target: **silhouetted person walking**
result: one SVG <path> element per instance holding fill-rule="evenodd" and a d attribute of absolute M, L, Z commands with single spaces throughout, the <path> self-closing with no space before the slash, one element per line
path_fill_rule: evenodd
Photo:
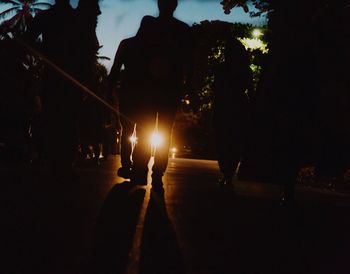
<path fill-rule="evenodd" d="M 66 79 L 46 63 L 43 77 L 42 92 L 43 110 L 42 115 L 44 127 L 45 153 L 50 168 L 57 172 L 63 173 L 71 171 L 72 165 L 75 159 L 77 146 L 77 127 L 78 107 L 80 100 L 80 93 L 76 91 L 73 85 Z M 36 16 L 28 32 L 28 36 L 33 42 L 41 36 L 42 41 L 38 44 L 37 48 L 45 57 L 67 73 L 72 73 L 72 62 L 75 62 L 74 57 L 70 53 L 72 42 L 72 35 L 71 30 L 74 17 L 74 11 L 70 5 L 68 0 L 56 0 L 56 3 L 48 10 Z"/>
<path fill-rule="evenodd" d="M 163 190 L 162 177 L 168 165 L 168 156 L 172 130 L 176 113 L 185 89 L 184 83 L 188 86 L 191 74 L 192 46 L 192 40 L 189 26 L 173 17 L 177 4 L 177 0 L 158 0 L 159 17 L 155 18 L 147 16 L 142 20 L 148 23 L 147 31 L 142 31 L 142 23 L 139 33 L 143 39 L 139 40 L 134 38 L 123 41 L 119 47 L 110 76 L 113 80 L 115 72 L 120 70 L 122 58 L 118 58 L 118 53 L 125 56 L 123 76 L 121 80 L 120 109 L 131 120 L 136 123 L 137 143 L 132 154 L 132 168 L 130 172 L 131 162 L 130 158 L 131 148 L 128 139 L 133 131 L 133 123 L 123 123 L 123 132 L 121 152 L 122 168 L 118 174 L 124 178 L 131 177 L 132 181 L 143 184 L 147 183 L 148 164 L 151 154 L 150 137 L 155 128 L 155 123 L 158 116 L 158 131 L 163 137 L 163 144 L 156 149 L 152 171 L 152 186 L 156 189 Z M 125 84 L 129 82 L 129 88 L 137 92 L 125 93 Z M 129 110 L 138 110 L 132 115 Z M 121 54 L 123 52 L 128 54 Z"/>
<path fill-rule="evenodd" d="M 72 55 L 74 56 L 73 71 L 73 76 L 82 84 L 101 97 L 103 97 L 98 77 L 98 53 L 100 46 L 96 33 L 96 29 L 98 21 L 98 17 L 101 13 L 98 0 L 80 0 L 77 7 L 76 12 L 75 22 L 73 26 L 74 41 L 72 47 Z M 90 144 L 93 149 L 93 161 L 99 166 L 99 157 L 101 152 L 102 134 L 102 128 L 105 116 L 105 109 L 102 105 L 89 95 L 84 95 L 82 101 L 79 114 L 79 143 L 83 154 L 89 150 Z"/>
<path fill-rule="evenodd" d="M 249 137 L 250 117 L 249 102 L 247 92 L 252 87 L 252 73 L 249 66 L 249 56 L 243 45 L 238 41 L 233 38 L 229 38 L 226 42 L 224 53 L 224 62 L 218 64 L 214 71 L 214 84 L 213 88 L 214 96 L 214 112 L 213 121 L 216 137 L 216 144 L 219 168 L 221 173 L 219 184 L 222 186 L 231 186 L 234 175 L 240 162 L 244 159 L 247 149 Z"/>
<path fill-rule="evenodd" d="M 119 118 L 122 127 L 121 134 L 121 167 L 118 171 L 118 176 L 125 178 L 130 178 L 133 174 L 135 178 L 135 171 L 133 167 L 132 146 L 130 139 L 134 132 L 135 127 L 135 123 L 141 127 L 143 126 L 142 117 L 149 117 L 150 106 L 151 104 L 147 87 L 146 60 L 147 56 L 145 39 L 150 36 L 148 34 L 152 28 L 152 22 L 154 18 L 150 16 L 145 16 L 142 20 L 137 34 L 133 37 L 122 40 L 117 50 L 112 68 L 108 77 L 112 89 L 117 89 L 117 94 L 119 106 L 119 110 L 121 114 Z M 147 178 L 148 169 L 146 164 L 142 171 L 142 176 Z M 150 146 L 146 144 L 145 148 L 138 144 L 138 149 L 146 149 Z M 141 171 L 139 168 L 137 176 L 141 176 Z M 142 143 L 143 139 L 138 141 Z"/>
<path fill-rule="evenodd" d="M 147 46 L 148 54 L 148 60 L 147 73 L 149 81 L 149 88 L 148 92 L 153 104 L 155 116 L 153 116 L 153 121 L 158 117 L 158 132 L 163 136 L 163 143 L 156 149 L 154 157 L 154 163 L 152 167 L 152 186 L 153 188 L 162 190 L 163 186 L 162 178 L 166 170 L 168 163 L 169 149 L 171 142 L 171 136 L 176 114 L 182 98 L 189 87 L 191 83 L 193 42 L 190 27 L 183 22 L 175 18 L 173 14 L 178 4 L 177 0 L 158 0 L 159 15 L 155 20 L 152 34 L 152 38 Z M 145 166 L 149 159 L 149 155 L 136 150 L 134 156 L 134 161 L 140 166 Z M 137 133 L 141 138 L 145 139 L 149 132 L 143 131 Z"/>
<path fill-rule="evenodd" d="M 326 182 L 334 187 L 336 183 L 342 180 L 346 172 L 350 167 L 350 128 L 349 124 L 350 120 L 350 84 L 347 69 L 350 59 L 350 55 L 348 47 L 349 40 L 350 6 L 349 1 L 329 1 L 321 14 L 319 13 L 315 24 L 316 42 L 317 65 L 319 73 L 320 97 L 318 108 L 318 130 L 317 134 L 319 143 L 318 145 L 316 161 L 316 175 L 319 180 Z M 335 42 L 333 37 L 338 37 Z"/>
<path fill-rule="evenodd" d="M 315 142 L 318 138 L 314 128 L 317 122 L 316 115 L 316 107 L 319 100 L 319 81 L 317 77 L 317 69 L 313 47 L 313 35 L 309 34 L 315 30 L 311 24 L 312 14 L 315 9 L 313 2 L 294 1 L 289 4 L 279 1 L 276 5 L 276 9 L 271 15 L 269 24 L 272 31 L 270 51 L 265 72 L 262 92 L 266 93 L 266 100 L 269 104 L 266 108 L 270 114 L 266 117 L 270 124 L 270 141 L 272 170 L 275 181 L 283 184 L 283 197 L 280 204 L 292 209 L 296 205 L 295 188 L 300 169 L 313 158 Z M 295 24 L 289 19 L 294 18 L 297 13 L 298 19 Z M 301 4 L 305 5 L 303 9 L 299 9 Z"/>

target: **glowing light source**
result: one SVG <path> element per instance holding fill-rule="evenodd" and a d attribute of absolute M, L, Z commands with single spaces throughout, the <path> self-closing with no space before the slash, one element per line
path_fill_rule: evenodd
<path fill-rule="evenodd" d="M 268 53 L 268 48 L 266 43 L 261 40 L 257 38 L 252 39 L 250 38 L 238 38 L 239 41 L 244 45 L 247 50 L 260 50 L 263 54 Z"/>
<path fill-rule="evenodd" d="M 161 146 L 163 142 L 163 138 L 162 135 L 157 132 L 153 132 L 150 139 L 151 145 L 153 148 L 157 148 Z"/>
<path fill-rule="evenodd" d="M 132 136 L 131 135 L 129 139 L 132 144 L 136 144 L 137 142 L 137 137 L 133 135 Z"/>
<path fill-rule="evenodd" d="M 174 160 L 177 150 L 176 146 L 175 148 L 174 146 L 173 149 L 172 147 L 170 151 L 171 153 L 171 158 L 173 158 Z"/>
<path fill-rule="evenodd" d="M 254 29 L 252 33 L 253 37 L 257 38 L 261 36 L 262 35 L 262 31 L 261 33 L 260 29 Z"/>
<path fill-rule="evenodd" d="M 163 137 L 156 129 L 152 134 L 150 138 L 151 148 L 151 156 L 155 156 L 155 153 L 157 149 L 158 148 L 162 145 L 163 141 Z"/>
<path fill-rule="evenodd" d="M 137 126 L 135 122 L 134 129 L 132 135 L 129 139 L 131 143 L 132 147 L 132 151 L 133 150 L 137 142 L 136 127 Z"/>

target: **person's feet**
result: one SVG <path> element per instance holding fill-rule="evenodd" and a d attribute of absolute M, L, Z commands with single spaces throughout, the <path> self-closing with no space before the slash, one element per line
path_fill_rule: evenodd
<path fill-rule="evenodd" d="M 163 195 L 164 193 L 164 189 L 163 185 L 162 176 L 152 176 L 152 191 L 153 191 L 159 194 Z"/>
<path fill-rule="evenodd" d="M 280 202 L 280 206 L 285 208 L 292 209 L 296 208 L 297 204 L 295 200 L 294 196 L 285 195 L 281 198 Z"/>
<path fill-rule="evenodd" d="M 233 175 L 230 175 L 221 173 L 219 177 L 218 183 L 219 187 L 230 188 L 232 189 L 233 187 Z"/>
<path fill-rule="evenodd" d="M 93 161 L 96 166 L 100 166 L 101 164 L 101 162 L 98 156 L 95 156 L 93 159 Z"/>
<path fill-rule="evenodd" d="M 132 169 L 130 175 L 130 181 L 135 184 L 140 185 L 147 185 L 148 175 L 148 168 L 146 169 Z"/>
<path fill-rule="evenodd" d="M 130 179 L 131 177 L 131 172 L 132 174 L 131 168 L 127 167 L 120 167 L 117 172 L 117 174 L 118 176 L 123 178 L 126 179 Z"/>
<path fill-rule="evenodd" d="M 294 179 L 289 180 L 291 181 L 287 181 L 287 182 L 284 186 L 283 195 L 280 201 L 280 206 L 290 209 L 294 209 L 296 207 L 295 190 L 295 185 L 296 183 Z"/>

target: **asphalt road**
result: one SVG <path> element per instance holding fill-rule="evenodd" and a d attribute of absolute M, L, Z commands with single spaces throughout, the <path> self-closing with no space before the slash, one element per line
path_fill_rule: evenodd
<path fill-rule="evenodd" d="M 98 167 L 87 163 L 77 168 L 77 176 L 70 180 L 47 175 L 44 169 L 24 167 L 9 167 L 1 169 L 1 202 L 2 206 L 1 235 L 2 258 L 0 274 L 24 274 L 29 273 L 42 274 L 102 274 L 106 273 L 127 274 L 223 274 L 230 273 L 247 274 L 273 273 L 310 274 L 350 274 L 350 194 L 311 188 L 297 187 L 298 208 L 291 210 L 280 207 L 281 185 L 240 181 L 235 183 L 235 191 L 219 188 L 217 184 L 218 168 L 215 161 L 187 159 L 171 159 L 164 179 L 165 191 L 164 197 L 152 191 L 149 178 L 148 186 L 136 186 L 116 176 L 116 171 L 119 166 L 119 156 L 114 156 Z"/>

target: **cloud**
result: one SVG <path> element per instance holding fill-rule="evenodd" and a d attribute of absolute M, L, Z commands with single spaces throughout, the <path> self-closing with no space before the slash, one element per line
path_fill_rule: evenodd
<path fill-rule="evenodd" d="M 114 22 L 115 22 L 115 26 L 118 27 L 124 19 L 126 15 L 127 14 L 120 14 L 116 16 Z"/>

